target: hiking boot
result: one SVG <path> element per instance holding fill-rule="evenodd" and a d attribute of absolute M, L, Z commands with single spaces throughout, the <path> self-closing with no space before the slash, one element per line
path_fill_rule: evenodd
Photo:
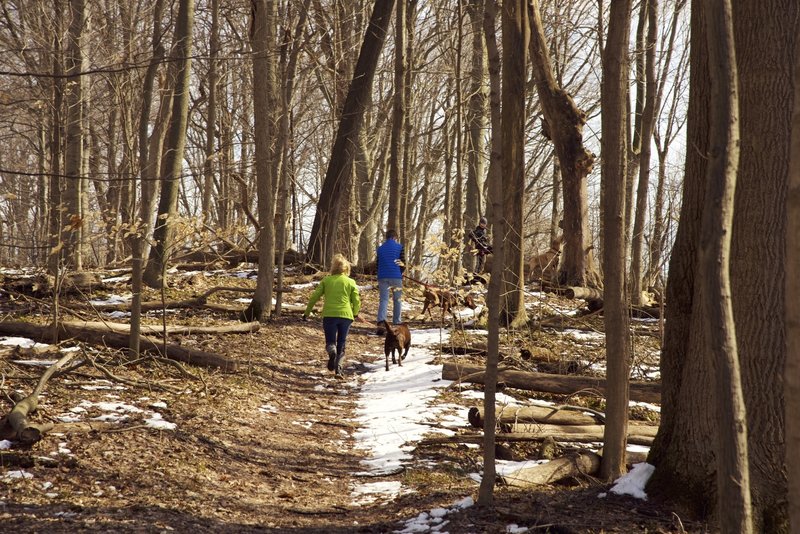
<path fill-rule="evenodd" d="M 336 356 L 334 364 L 335 373 L 337 378 L 343 378 L 343 367 L 344 351 Z"/>
<path fill-rule="evenodd" d="M 326 347 L 326 351 L 328 355 L 328 362 L 327 367 L 329 371 L 334 371 L 336 368 L 336 363 L 335 365 L 337 355 L 336 350 L 336 346 L 333 344 L 327 344 Z"/>

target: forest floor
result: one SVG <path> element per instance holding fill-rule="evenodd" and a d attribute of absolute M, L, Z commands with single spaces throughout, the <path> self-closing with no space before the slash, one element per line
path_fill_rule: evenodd
<path fill-rule="evenodd" d="M 186 366 L 193 379 L 169 364 L 152 360 L 132 361 L 119 351 L 66 341 L 63 346 L 77 347 L 88 365 L 47 382 L 35 421 L 91 421 L 99 423 L 94 431 L 52 432 L 28 449 L 13 443 L 2 454 L 0 469 L 0 530 L 8 532 L 311 532 L 326 533 L 440 532 L 463 533 L 544 532 L 560 533 L 706 532 L 710 529 L 657 502 L 612 494 L 597 498 L 611 486 L 588 477 L 523 491 L 497 485 L 493 509 L 465 505 L 467 497 L 477 500 L 478 484 L 468 475 L 481 471 L 481 448 L 449 443 L 416 446 L 403 468 L 384 475 L 369 475 L 362 462 L 371 452 L 358 447 L 356 414 L 362 384 L 369 373 L 383 373 L 383 340 L 366 324 L 354 324 L 350 335 L 344 380 L 336 380 L 326 367 L 320 321 L 301 322 L 299 311 L 290 311 L 268 322 L 255 333 L 173 336 L 171 342 L 224 355 L 240 362 L 238 372 L 228 373 Z M 18 362 L 33 359 L 53 359 L 55 348 L 35 350 L 0 345 L 2 413 L 9 412 L 11 391 L 31 392 L 44 368 Z M 181 277 L 170 291 L 171 298 L 198 294 L 215 285 L 254 286 L 253 279 L 195 274 Z M 48 303 L 0 292 L 2 318 L 46 322 Z M 539 332 L 534 342 L 585 361 L 602 357 L 602 346 L 575 347 L 575 338 Z M 235 316 L 199 308 L 168 313 L 169 324 L 235 324 Z M 463 397 L 458 389 L 445 388 L 433 402 L 463 404 L 463 424 L 454 433 L 479 435 L 466 421 L 466 409 L 480 404 L 476 396 Z M 353 494 L 356 486 L 377 482 L 395 482 L 403 487 L 399 494 L 363 500 Z M 373 278 L 359 276 L 365 315 L 373 318 L 378 302 Z M 311 288 L 308 284 L 283 296 L 288 304 L 304 305 Z M 410 286 L 406 292 L 406 317 L 418 316 L 421 305 Z M 437 526 L 420 527 L 410 519 L 433 512 L 444 518 Z M 536 444 L 519 444 L 510 451 L 515 457 L 537 457 Z M 100 299 L 125 291 L 124 284 L 109 288 L 91 297 Z M 160 324 L 159 313 L 149 313 L 145 322 Z M 411 328 L 431 328 L 431 323 L 414 320 Z M 312 277 L 300 276 L 286 283 L 312 282 Z M 431 424 L 431 436 L 437 435 L 437 424 Z M 467 385 L 463 388 L 480 391 L 481 386 Z M 559 304 L 575 308 L 575 301 Z M 503 347 L 510 354 L 513 341 Z"/>

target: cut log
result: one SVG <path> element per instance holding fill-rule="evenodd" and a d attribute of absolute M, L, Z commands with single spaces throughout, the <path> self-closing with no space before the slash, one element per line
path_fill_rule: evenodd
<path fill-rule="evenodd" d="M 603 297 L 603 291 L 593 288 L 573 286 L 564 288 L 564 294 L 566 298 L 573 299 L 599 300 L 602 301 Z"/>
<path fill-rule="evenodd" d="M 539 435 L 543 437 L 551 437 L 558 441 L 570 441 L 572 436 L 576 437 L 574 441 L 583 443 L 592 442 L 601 442 L 604 438 L 604 425 L 556 425 L 519 423 L 510 425 L 510 430 L 505 434 L 532 435 Z M 639 425 L 629 425 L 627 441 L 631 444 L 650 446 L 658 430 L 657 426 Z"/>
<path fill-rule="evenodd" d="M 260 323 L 256 321 L 247 323 L 236 323 L 228 325 L 212 326 L 170 325 L 166 327 L 168 335 L 180 334 L 184 335 L 197 334 L 246 333 L 256 332 L 260 327 Z M 130 324 L 94 321 L 96 322 L 84 322 L 70 321 L 62 323 L 72 328 L 79 329 L 105 330 L 127 334 L 130 332 Z M 164 332 L 162 326 L 144 325 L 140 326 L 141 334 L 160 335 Z"/>
<path fill-rule="evenodd" d="M 570 376 L 511 370 L 498 370 L 498 384 L 502 383 L 506 386 L 518 389 L 568 395 L 576 393 L 582 390 L 594 390 L 605 396 L 605 378 L 596 377 Z M 482 384 L 484 380 L 484 368 L 480 366 L 445 363 L 443 367 L 442 378 L 446 380 L 459 381 L 465 381 Z M 654 403 L 660 403 L 660 382 L 630 381 L 630 400 L 634 401 Z"/>
<path fill-rule="evenodd" d="M 165 346 L 161 340 L 146 336 L 140 336 L 140 348 L 144 351 L 157 353 L 167 358 L 199 366 L 215 368 L 228 372 L 236 372 L 237 362 L 224 356 L 172 344 L 166 344 L 166 354 L 164 354 Z M 59 340 L 76 339 L 87 343 L 124 349 L 129 347 L 129 334 L 125 333 L 111 332 L 106 329 L 79 328 L 66 323 L 60 323 L 58 330 L 58 336 Z M 30 323 L 5 321 L 0 323 L 0 335 L 16 335 L 30 338 L 42 342 L 49 343 L 52 339 L 52 328 L 48 326 L 41 326 Z"/>
<path fill-rule="evenodd" d="M 590 425 L 598 423 L 597 417 L 576 411 L 560 409 L 556 407 L 532 406 L 519 406 L 515 407 L 496 405 L 496 420 L 498 424 L 531 423 L 545 423 L 555 425 Z M 484 407 L 471 407 L 468 413 L 468 420 L 473 427 L 483 428 L 484 415 Z"/>
<path fill-rule="evenodd" d="M 508 486 L 521 488 L 535 486 L 552 484 L 567 478 L 572 478 L 595 475 L 599 471 L 601 459 L 599 455 L 589 452 L 570 455 L 528 468 L 524 468 L 509 474 L 500 477 L 500 482 Z"/>

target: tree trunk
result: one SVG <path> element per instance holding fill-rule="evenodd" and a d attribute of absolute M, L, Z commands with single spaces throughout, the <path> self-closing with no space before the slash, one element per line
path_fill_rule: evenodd
<path fill-rule="evenodd" d="M 342 110 L 342 114 L 322 188 L 309 240 L 307 261 L 321 265 L 327 265 L 333 256 L 337 233 L 340 210 L 344 191 L 348 191 L 356 143 L 361 127 L 366 104 L 369 100 L 373 80 L 381 50 L 384 43 L 395 0 L 376 0 L 369 26 L 365 35 L 349 91 Z"/>
<path fill-rule="evenodd" d="M 274 274 L 275 228 L 274 223 L 275 199 L 274 195 L 276 150 L 275 146 L 276 130 L 275 115 L 278 99 L 278 91 L 276 79 L 276 58 L 275 41 L 277 29 L 276 2 L 265 0 L 251 0 L 252 15 L 250 40 L 253 53 L 253 94 L 255 131 L 255 146 L 258 216 L 259 221 L 258 238 L 259 263 L 256 287 L 252 301 L 242 315 L 242 321 L 255 321 L 271 317 Z"/>
<path fill-rule="evenodd" d="M 505 257 L 505 242 L 499 239 L 494 246 L 495 259 L 487 295 L 488 323 L 487 350 L 483 407 L 485 411 L 483 441 L 483 474 L 479 488 L 478 504 L 483 507 L 492 507 L 494 502 L 494 488 L 496 481 L 495 450 L 495 411 L 499 349 L 499 343 L 503 268 Z M 490 84 L 493 124 L 491 141 L 492 153 L 488 179 L 490 211 L 490 221 L 495 229 L 502 228 L 501 217 L 504 212 L 505 199 L 501 171 L 500 149 L 502 144 L 499 109 L 500 90 L 499 79 L 500 61 L 495 32 L 497 13 L 497 0 L 485 0 L 485 8 L 483 26 L 492 75 Z"/>
<path fill-rule="evenodd" d="M 585 113 L 577 108 L 571 96 L 558 86 L 553 70 L 540 13 L 538 0 L 533 0 L 529 6 L 531 31 L 530 49 L 531 61 L 545 122 L 544 135 L 553 141 L 562 176 L 563 196 L 563 226 L 565 244 L 562 262 L 563 282 L 570 285 L 585 286 L 589 282 L 596 286 L 595 277 L 587 277 L 587 272 L 593 270 L 593 256 L 590 245 L 591 239 L 588 223 L 588 204 L 587 177 L 593 166 L 595 157 L 583 145 L 583 129 L 586 119 Z"/>
<path fill-rule="evenodd" d="M 503 4 L 502 31 L 503 50 L 515 53 L 503 53 L 502 94 L 502 149 L 503 211 L 499 227 L 505 247 L 503 278 L 503 299 L 501 303 L 503 320 L 512 327 L 518 327 L 527 323 L 527 314 L 524 304 L 524 291 L 523 224 L 525 176 L 524 148 L 525 144 L 525 122 L 526 70 L 530 32 L 526 2 L 514 0 Z"/>
<path fill-rule="evenodd" d="M 704 3 L 710 72 L 712 108 L 710 112 L 710 155 L 707 168 L 707 186 L 700 237 L 698 265 L 700 308 L 706 317 L 704 334 L 709 340 L 716 370 L 715 390 L 718 425 L 716 459 L 719 521 L 723 532 L 753 533 L 747 450 L 746 414 L 742 389 L 730 289 L 729 265 L 733 204 L 739 153 L 739 138 L 737 68 L 734 50 L 731 0 L 718 0 L 711 3 Z"/>
<path fill-rule="evenodd" d="M 643 276 L 642 269 L 642 256 L 644 237 L 644 231 L 649 195 L 650 160 L 653 125 L 655 120 L 657 91 L 655 75 L 655 61 L 658 32 L 658 0 L 647 0 L 647 11 L 648 28 L 644 61 L 645 89 L 645 102 L 642 110 L 641 125 L 641 146 L 638 159 L 639 176 L 633 227 L 631 237 L 631 263 L 630 272 L 631 302 L 635 305 L 641 305 L 642 283 Z"/>
<path fill-rule="evenodd" d="M 472 42 L 469 99 L 466 121 L 468 129 L 467 166 L 465 189 L 466 193 L 465 210 L 465 226 L 474 227 L 484 213 L 485 201 L 483 197 L 484 181 L 484 139 L 487 122 L 487 111 L 488 89 L 486 81 L 487 75 L 487 50 L 485 40 L 481 31 L 485 0 L 470 0 L 467 6 L 467 12 L 470 22 L 470 30 Z M 464 265 L 470 272 L 474 270 L 475 258 L 468 250 L 472 247 L 467 247 L 462 256 Z"/>
<path fill-rule="evenodd" d="M 194 17 L 194 0 L 180 0 L 178 10 L 175 32 L 175 44 L 171 55 L 177 67 L 172 103 L 172 115 L 169 127 L 169 134 L 164 149 L 164 174 L 162 178 L 157 220 L 153 235 L 154 243 L 143 276 L 143 281 L 151 287 L 162 288 L 166 283 L 164 278 L 169 257 L 175 245 L 173 241 L 173 220 L 177 214 L 177 204 L 180 182 L 183 172 L 183 159 L 186 142 L 186 130 L 188 122 L 192 40 Z"/>
<path fill-rule="evenodd" d="M 786 282 L 785 296 L 787 348 L 785 369 L 783 373 L 785 405 L 785 457 L 788 479 L 788 493 L 789 523 L 792 530 L 797 531 L 800 526 L 800 457 L 797 453 L 800 448 L 800 420 L 797 416 L 800 411 L 800 41 L 798 41 L 794 62 L 794 105 L 792 119 L 789 183 L 787 201 L 786 256 L 785 260 Z"/>
<path fill-rule="evenodd" d="M 84 139 L 83 120 L 84 92 L 85 80 L 83 74 L 83 34 L 86 21 L 86 13 L 84 0 L 70 0 L 69 5 L 70 22 L 69 26 L 66 64 L 68 80 L 65 89 L 66 121 L 65 132 L 65 161 L 64 171 L 67 182 L 64 196 L 66 221 L 62 228 L 65 260 L 69 266 L 76 270 L 82 270 L 82 246 L 85 218 L 82 206 L 86 182 L 83 172 Z"/>
<path fill-rule="evenodd" d="M 733 21 L 750 21 L 733 27 L 739 87 L 741 122 L 740 162 L 734 200 L 730 270 L 732 301 L 747 417 L 748 441 L 754 532 L 779 532 L 788 530 L 787 519 L 783 392 L 781 379 L 786 360 L 784 300 L 785 284 L 786 195 L 789 166 L 790 122 L 793 95 L 792 74 L 800 8 L 795 2 L 746 0 L 733 5 Z M 657 468 L 651 483 L 654 495 L 662 494 L 684 501 L 699 512 L 713 510 L 717 495 L 714 467 L 717 452 L 713 441 L 705 437 L 720 432 L 714 390 L 708 387 L 717 372 L 704 323 L 709 319 L 700 306 L 701 293 L 695 282 L 698 242 L 709 154 L 709 110 L 713 109 L 708 78 L 709 62 L 703 43 L 705 22 L 699 9 L 692 12 L 691 76 L 687 159 L 682 208 L 669 274 L 665 339 L 662 357 L 663 404 L 661 429 L 648 460 Z M 752 313 L 753 308 L 769 312 Z"/>
<path fill-rule="evenodd" d="M 405 29 L 406 17 L 406 1 L 401 1 L 397 3 L 395 18 L 395 37 L 393 116 L 391 133 L 390 154 L 389 202 L 387 220 L 387 228 L 395 230 L 404 242 L 404 237 L 401 231 L 400 202 L 403 169 L 402 168 L 402 144 L 404 123 L 407 119 L 406 112 L 405 72 L 407 68 L 407 62 L 405 46 L 406 33 Z"/>
<path fill-rule="evenodd" d="M 605 194 L 603 228 L 605 237 L 603 249 L 604 295 L 604 319 L 606 336 L 607 386 L 607 421 L 604 438 L 604 453 L 601 468 L 601 477 L 610 482 L 625 473 L 625 456 L 629 403 L 630 347 L 629 317 L 627 309 L 626 259 L 625 179 L 627 175 L 626 116 L 628 53 L 631 11 L 631 0 L 619 0 L 612 3 L 610 8 L 608 36 L 603 56 L 602 103 L 602 168 L 601 177 Z"/>

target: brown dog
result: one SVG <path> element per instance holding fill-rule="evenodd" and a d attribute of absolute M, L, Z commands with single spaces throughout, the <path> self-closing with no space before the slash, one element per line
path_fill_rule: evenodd
<path fill-rule="evenodd" d="M 393 325 L 384 320 L 383 323 L 386 329 L 385 341 L 384 346 L 386 366 L 386 371 L 389 371 L 389 356 L 391 352 L 392 362 L 402 366 L 402 361 L 408 353 L 411 345 L 411 335 L 408 326 L 404 323 Z M 395 357 L 395 351 L 397 351 L 397 357 Z"/>
<path fill-rule="evenodd" d="M 425 286 L 423 293 L 424 299 L 424 303 L 422 312 L 423 316 L 426 310 L 432 320 L 432 316 L 431 309 L 438 306 L 442 308 L 442 318 L 446 312 L 451 312 L 454 307 L 461 304 L 471 309 L 475 309 L 477 307 L 471 295 L 462 296 L 451 292 L 445 289 L 441 289 L 433 288 L 429 286 Z"/>
<path fill-rule="evenodd" d="M 529 279 L 531 282 L 538 280 L 555 281 L 558 274 L 558 267 L 562 247 L 563 235 L 551 241 L 550 249 L 542 253 L 531 257 L 528 262 L 529 272 Z"/>

